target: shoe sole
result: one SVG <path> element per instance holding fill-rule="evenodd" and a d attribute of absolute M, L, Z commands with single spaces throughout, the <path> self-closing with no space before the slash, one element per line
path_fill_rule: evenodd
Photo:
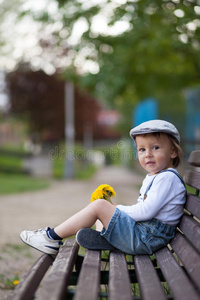
<path fill-rule="evenodd" d="M 84 228 L 80 230 L 79 230 L 76 235 L 76 240 L 80 246 L 81 246 L 87 249 L 94 250 L 105 250 L 103 251 L 110 250 L 117 250 L 114 246 L 110 244 L 107 240 L 100 235 L 100 232 L 97 231 L 90 228 Z"/>

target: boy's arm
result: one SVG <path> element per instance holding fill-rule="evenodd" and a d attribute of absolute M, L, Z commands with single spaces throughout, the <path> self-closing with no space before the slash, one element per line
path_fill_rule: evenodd
<path fill-rule="evenodd" d="M 134 205 L 130 206 L 119 205 L 116 207 L 125 212 L 132 218 L 136 221 L 144 221 L 149 220 L 155 217 L 163 207 L 169 203 L 172 199 L 176 199 L 176 195 L 182 194 L 186 193 L 185 192 L 183 185 L 178 177 L 172 173 L 168 174 L 167 173 L 157 176 L 150 190 L 149 191 L 145 200 L 141 201 Z M 178 203 L 179 206 L 185 203 Z M 184 201 L 184 197 L 183 198 Z"/>

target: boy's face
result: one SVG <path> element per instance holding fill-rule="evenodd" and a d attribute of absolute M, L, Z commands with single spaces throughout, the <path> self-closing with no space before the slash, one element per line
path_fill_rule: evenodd
<path fill-rule="evenodd" d="M 177 157 L 177 153 L 174 148 L 169 138 L 166 133 L 161 133 L 160 136 L 151 134 L 140 135 L 136 136 L 135 140 L 136 142 L 137 150 L 139 161 L 142 167 L 152 175 L 157 173 L 163 170 L 168 168 L 173 167 L 173 162 L 172 164 L 174 158 Z"/>

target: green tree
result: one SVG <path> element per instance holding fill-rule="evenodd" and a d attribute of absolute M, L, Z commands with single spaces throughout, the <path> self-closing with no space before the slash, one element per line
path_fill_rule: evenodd
<path fill-rule="evenodd" d="M 184 89 L 199 84 L 200 70 L 200 0 L 131 0 L 123 1 L 107 0 L 97 1 L 75 0 L 49 0 L 49 5 L 40 11 L 26 10 L 21 15 L 31 15 L 33 19 L 43 23 L 44 33 L 39 43 L 44 52 L 39 55 L 50 62 L 57 71 L 61 72 L 66 77 L 75 80 L 111 106 L 122 111 L 125 128 L 130 126 L 130 115 L 136 103 L 149 96 L 154 97 L 160 102 L 160 116 L 166 118 L 170 117 L 177 122 L 182 122 L 184 111 Z M 54 10 L 49 9 L 54 4 Z"/>
<path fill-rule="evenodd" d="M 79 82 L 111 106 L 121 110 L 124 114 L 124 120 L 130 119 L 130 114 L 135 104 L 145 97 L 152 96 L 159 100 L 161 116 L 173 116 L 177 121 L 177 115 L 182 116 L 184 112 L 184 98 L 182 94 L 185 87 L 199 84 L 200 66 L 200 24 L 199 20 L 200 10 L 200 2 L 191 0 L 180 1 L 176 0 L 141 0 L 124 1 L 122 5 L 117 1 L 97 1 L 99 2 L 57 0 L 58 6 L 58 15 L 42 14 L 35 16 L 37 20 L 57 24 L 61 22 L 60 29 L 51 33 L 57 39 L 51 43 L 45 43 L 52 49 L 60 49 L 66 40 L 68 57 L 75 71 L 71 72 L 66 68 L 65 76 L 76 73 Z M 82 24 L 80 38 L 76 42 L 69 44 L 77 23 Z M 106 30 L 94 26 L 100 16 L 107 19 L 107 25 Z M 93 71 L 80 74 L 81 70 L 86 70 L 89 63 L 94 65 Z M 126 30 L 120 30 L 119 26 L 122 26 L 127 23 Z"/>
<path fill-rule="evenodd" d="M 14 53 L 16 50 L 16 46 L 15 44 L 16 38 L 19 33 L 16 29 L 18 22 L 19 15 L 21 14 L 22 4 L 22 0 L 14 0 L 10 1 L 2 0 L 0 2 L 0 54 L 1 58 L 0 63 L 0 69 L 3 70 L 1 69 L 8 71 L 14 68 L 15 64 L 14 60 L 15 60 L 19 53 Z M 17 56 L 14 58 L 15 54 Z"/>

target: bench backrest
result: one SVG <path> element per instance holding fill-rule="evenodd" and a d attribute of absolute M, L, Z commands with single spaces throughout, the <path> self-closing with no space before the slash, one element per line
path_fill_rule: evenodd
<path fill-rule="evenodd" d="M 185 212 L 178 227 L 178 231 L 176 235 L 171 244 L 172 248 L 178 256 L 182 263 L 184 261 L 184 267 L 188 275 L 191 279 L 197 286 L 200 290 L 200 199 L 199 195 L 200 187 L 200 174 L 199 170 L 200 164 L 200 151 L 193 151 L 190 155 L 188 162 L 190 165 L 194 167 L 193 170 L 186 170 L 185 172 L 184 179 L 185 183 L 195 189 L 191 192 L 187 192 L 187 200 L 185 206 Z"/>
<path fill-rule="evenodd" d="M 193 168 L 193 170 L 186 170 L 184 177 L 185 184 L 193 188 L 191 192 L 187 192 L 187 200 L 185 206 L 185 212 L 177 228 L 175 238 L 171 241 L 170 246 L 171 252 L 166 248 L 159 250 L 155 253 L 158 264 L 175 299 L 200 299 L 199 293 L 200 291 L 200 199 L 199 195 L 200 185 L 200 173 L 198 168 L 200 167 L 200 151 L 193 151 L 190 155 L 188 162 Z M 178 268 L 178 264 L 182 268 Z"/>

